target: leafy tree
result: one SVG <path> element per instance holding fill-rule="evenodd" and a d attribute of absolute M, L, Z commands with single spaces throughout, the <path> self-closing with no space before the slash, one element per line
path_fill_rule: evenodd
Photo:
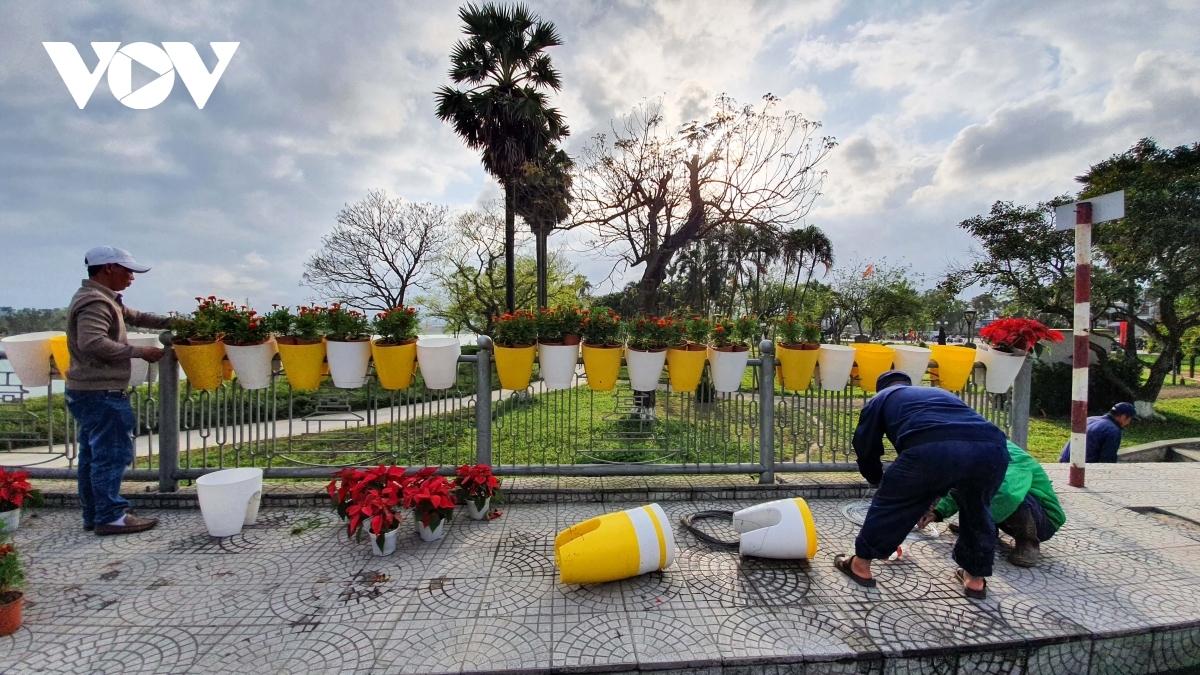
<path fill-rule="evenodd" d="M 469 3 L 458 12 L 467 38 L 456 43 L 452 50 L 450 76 L 454 84 L 469 86 L 464 90 L 443 86 L 435 92 L 438 118 L 450 123 L 470 148 L 481 151 L 484 168 L 499 180 L 505 191 L 505 301 L 508 311 L 515 309 L 515 226 L 517 177 L 527 163 L 534 162 L 547 145 L 567 136 L 569 131 L 560 112 L 549 106 L 544 89 L 560 90 L 561 79 L 544 50 L 563 44 L 555 26 L 535 15 L 523 4 L 503 5 Z"/>
<path fill-rule="evenodd" d="M 832 243 L 826 234 L 813 224 L 804 228 L 785 231 L 780 238 L 781 253 L 786 261 L 784 275 L 785 279 L 792 278 L 792 271 L 795 275 L 792 284 L 789 306 L 797 307 L 796 293 L 801 275 L 805 275 L 804 287 L 799 299 L 799 304 L 803 305 L 817 265 L 822 265 L 827 275 L 835 262 L 832 247 Z"/>
<path fill-rule="evenodd" d="M 919 321 L 923 310 L 920 293 L 916 290 L 910 266 L 888 267 L 884 261 L 869 266 L 858 262 L 836 272 L 833 285 L 834 301 L 840 310 L 857 326 L 859 333 L 879 337 L 883 336 L 890 327 L 907 327 Z"/>
<path fill-rule="evenodd" d="M 768 94 L 761 109 L 740 106 L 728 96 L 719 96 L 709 120 L 687 122 L 676 134 L 667 130 L 660 100 L 639 107 L 613 125 L 613 139 L 601 133 L 583 150 L 582 168 L 574 180 L 576 213 L 572 227 L 588 227 L 598 233 L 597 246 L 614 253 L 627 267 L 644 266 L 638 288 L 642 311 L 657 312 L 659 292 L 677 254 L 692 244 L 740 227 L 761 231 L 780 231 L 803 220 L 820 191 L 825 173 L 818 168 L 835 144 L 833 138 L 815 136 L 821 125 L 793 112 L 774 113 L 778 99 Z"/>
<path fill-rule="evenodd" d="M 440 251 L 446 240 L 449 212 L 448 207 L 425 203 L 404 202 L 399 199 L 389 199 L 384 191 L 369 191 L 366 199 L 347 206 L 339 213 L 333 231 L 322 238 L 321 248 L 305 263 L 303 282 L 316 290 L 325 299 L 363 310 L 384 311 L 403 304 L 410 288 L 422 286 L 426 277 L 428 264 Z"/>
<path fill-rule="evenodd" d="M 573 162 L 567 153 L 550 143 L 543 148 L 536 161 L 526 163 L 516 177 L 516 193 L 515 210 L 530 227 L 536 242 L 538 308 L 545 307 L 547 302 L 547 238 L 570 214 L 571 191 Z"/>
<path fill-rule="evenodd" d="M 0 336 L 14 335 L 25 333 L 45 331 L 65 331 L 67 323 L 66 308 L 52 309 L 37 309 L 31 308 L 15 309 L 11 307 L 0 307 Z"/>

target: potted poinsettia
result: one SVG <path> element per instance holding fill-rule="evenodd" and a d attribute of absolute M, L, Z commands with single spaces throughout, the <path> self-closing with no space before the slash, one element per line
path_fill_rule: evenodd
<path fill-rule="evenodd" d="M 666 349 L 671 342 L 677 340 L 682 341 L 680 328 L 673 319 L 643 316 L 625 321 L 624 327 L 627 337 L 626 359 L 631 388 L 635 391 L 653 391 L 657 386 L 666 358 Z"/>
<path fill-rule="evenodd" d="M 456 502 L 451 483 L 441 476 L 431 475 L 413 484 L 404 491 L 403 502 L 404 506 L 413 510 L 418 532 L 423 541 L 429 542 L 441 539 L 445 534 L 446 524 L 452 517 Z"/>
<path fill-rule="evenodd" d="M 243 306 L 231 310 L 226 314 L 223 338 L 226 354 L 241 387 L 252 390 L 264 389 L 270 385 L 272 373 L 272 362 L 276 351 L 276 347 L 264 317 L 258 316 L 256 311 Z"/>
<path fill-rule="evenodd" d="M 416 339 L 419 326 L 419 317 L 414 307 L 399 306 L 390 310 L 377 314 L 373 321 L 373 329 L 379 337 L 371 343 L 371 353 L 374 360 L 376 374 L 382 387 L 388 390 L 407 389 L 411 384 L 416 361 Z"/>
<path fill-rule="evenodd" d="M 364 383 L 371 355 L 370 334 L 370 323 L 363 313 L 343 307 L 340 303 L 334 303 L 325 310 L 326 348 L 329 371 L 335 387 L 347 389 L 355 389 L 361 387 Z"/>
<path fill-rule="evenodd" d="M 574 377 L 579 354 L 578 339 L 579 321 L 568 315 L 568 310 L 559 307 L 554 309 L 543 308 L 537 316 L 537 351 L 540 374 L 548 389 L 562 389 L 570 387 Z M 575 331 L 575 342 L 571 344 L 567 343 L 567 330 Z"/>
<path fill-rule="evenodd" d="M 326 346 L 323 339 L 325 328 L 325 314 L 320 308 L 313 306 L 300 306 L 296 315 L 292 314 L 289 308 L 273 305 L 274 310 L 265 316 L 265 324 L 276 340 L 284 372 L 291 387 L 297 390 L 315 390 L 319 388 L 323 375 L 323 366 L 326 356 Z"/>
<path fill-rule="evenodd" d="M 750 344 L 761 337 L 761 324 L 756 316 L 749 315 L 739 318 L 736 322 L 727 318 L 718 318 L 713 322 L 712 340 L 708 357 L 712 365 L 713 387 L 720 392 L 734 392 L 740 388 L 749 356 Z"/>
<path fill-rule="evenodd" d="M 42 502 L 41 492 L 33 488 L 29 482 L 27 472 L 18 470 L 6 470 L 0 467 L 0 524 L 5 525 L 10 533 L 18 530 L 21 512 L 30 506 L 40 506 Z"/>
<path fill-rule="evenodd" d="M 455 494 L 458 500 L 466 503 L 469 516 L 475 520 L 482 520 L 488 516 L 492 498 L 498 496 L 500 481 L 492 472 L 490 465 L 464 465 L 457 468 L 457 474 L 453 482 Z"/>
<path fill-rule="evenodd" d="M 1030 351 L 1040 352 L 1043 348 L 1042 341 L 1058 342 L 1063 339 L 1061 332 L 1050 329 L 1037 320 L 1022 318 L 1000 318 L 980 329 L 980 336 L 987 347 L 976 351 L 976 359 L 986 366 L 985 389 L 991 393 L 1005 393 L 1012 385 Z"/>
<path fill-rule="evenodd" d="M 695 391 L 702 377 L 707 355 L 708 345 L 712 330 L 712 323 L 704 317 L 695 315 L 688 319 L 673 319 L 674 330 L 671 336 L 667 357 L 670 384 L 675 391 Z"/>
<path fill-rule="evenodd" d="M 365 528 L 371 539 L 373 554 L 379 556 L 391 555 L 395 550 L 400 523 L 402 518 L 398 511 L 402 496 L 402 487 L 399 483 L 391 482 L 381 489 L 368 489 L 362 492 L 358 500 L 347 507 L 348 535 L 358 536 Z"/>
<path fill-rule="evenodd" d="M 613 389 L 620 372 L 622 353 L 620 335 L 622 326 L 621 317 L 610 309 L 602 307 L 581 311 L 581 353 L 589 388 L 594 391 L 607 391 Z"/>
<path fill-rule="evenodd" d="M 4 523 L 0 521 L 0 637 L 14 634 L 22 626 L 23 593 L 20 589 L 25 577 L 22 565 L 18 557 L 18 552 L 12 541 L 11 531 Z"/>
<path fill-rule="evenodd" d="M 221 340 L 228 321 L 228 314 L 236 309 L 232 304 L 212 296 L 205 298 L 197 297 L 198 306 L 191 315 L 179 317 L 172 325 L 174 351 L 191 387 L 198 390 L 211 390 L 220 386 L 224 378 L 225 345 Z"/>
<path fill-rule="evenodd" d="M 789 312 L 786 316 L 779 318 L 775 323 L 776 355 L 780 363 L 780 371 L 784 388 L 796 391 L 804 390 L 809 387 L 821 348 L 819 327 L 805 321 L 793 312 Z M 853 364 L 853 350 L 849 350 L 850 366 Z M 824 367 L 821 374 L 824 378 Z"/>
<path fill-rule="evenodd" d="M 536 345 L 538 337 L 538 317 L 529 312 L 515 311 L 495 318 L 494 323 L 493 338 L 496 367 L 502 388 L 519 391 L 528 388 L 531 377 L 534 359 L 537 352 Z"/>

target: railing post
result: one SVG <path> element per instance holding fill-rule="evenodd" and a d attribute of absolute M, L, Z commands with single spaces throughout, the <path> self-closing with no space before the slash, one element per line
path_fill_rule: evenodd
<path fill-rule="evenodd" d="M 476 417 L 477 451 L 476 464 L 492 465 L 492 440 L 491 409 L 492 400 L 491 379 L 491 362 L 492 340 L 487 336 L 479 336 L 477 342 L 479 349 L 477 353 L 477 397 L 475 409 Z"/>
<path fill-rule="evenodd" d="M 1028 448 L 1031 401 L 1032 359 L 1026 358 L 1013 385 L 1010 418 L 1010 440 L 1017 445 L 1024 449 Z"/>
<path fill-rule="evenodd" d="M 765 469 L 760 476 L 760 484 L 771 484 L 775 483 L 774 466 L 775 443 L 774 438 L 774 400 L 775 366 L 774 346 L 771 341 L 763 340 L 760 345 L 761 363 L 759 377 L 759 428 L 760 462 Z"/>
<path fill-rule="evenodd" d="M 175 476 L 179 465 L 179 392 L 180 379 L 176 356 L 172 346 L 172 334 L 164 331 L 159 338 L 164 347 L 165 354 L 160 361 L 159 374 L 159 394 L 160 398 L 159 413 L 159 491 L 165 493 L 177 492 L 178 482 Z"/>

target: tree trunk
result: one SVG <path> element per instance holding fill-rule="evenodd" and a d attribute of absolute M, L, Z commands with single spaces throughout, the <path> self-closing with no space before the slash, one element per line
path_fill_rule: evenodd
<path fill-rule="evenodd" d="M 548 286 L 547 233 L 545 227 L 539 227 L 536 233 L 537 247 L 536 255 L 537 259 L 537 296 L 538 310 L 548 307 Z"/>
<path fill-rule="evenodd" d="M 504 184 L 505 194 L 505 253 L 506 279 L 505 283 L 506 311 L 510 313 L 515 312 L 515 187 L 512 180 L 505 180 Z"/>

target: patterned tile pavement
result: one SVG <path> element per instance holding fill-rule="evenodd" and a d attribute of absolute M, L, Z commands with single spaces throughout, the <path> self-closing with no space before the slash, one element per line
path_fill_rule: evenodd
<path fill-rule="evenodd" d="M 332 513 L 308 508 L 265 508 L 257 525 L 230 539 L 208 538 L 197 510 L 162 509 L 157 530 L 127 537 L 100 538 L 81 530 L 76 511 L 49 508 L 25 517 L 17 537 L 29 570 L 24 628 L 0 640 L 0 673 L 444 673 L 506 671 L 572 672 L 653 670 L 720 673 L 1148 673 L 1200 667 L 1200 526 L 1188 519 L 1200 511 L 1200 464 L 1090 466 L 1088 489 L 1059 488 L 1070 521 L 1043 549 L 1043 564 L 1034 570 L 1016 568 L 999 558 L 987 601 L 966 600 L 953 579 L 952 535 L 911 541 L 904 559 L 878 565 L 879 588 L 868 590 L 853 585 L 829 565 L 834 554 L 851 549 L 857 527 L 843 515 L 853 500 L 810 499 L 820 535 L 820 552 L 812 563 L 739 558 L 734 552 L 710 549 L 677 527 L 678 556 L 668 570 L 601 586 L 558 585 L 551 543 L 557 531 L 584 519 L 630 506 L 619 502 L 514 503 L 494 522 L 456 518 L 446 539 L 428 545 L 409 533 L 390 557 L 372 557 L 368 544 L 348 541 Z M 664 502 L 671 520 L 700 509 L 740 509 L 751 501 L 715 500 Z M 1049 467 L 1057 485 L 1065 486 L 1063 467 Z M 619 489 L 641 481 L 622 478 Z"/>

